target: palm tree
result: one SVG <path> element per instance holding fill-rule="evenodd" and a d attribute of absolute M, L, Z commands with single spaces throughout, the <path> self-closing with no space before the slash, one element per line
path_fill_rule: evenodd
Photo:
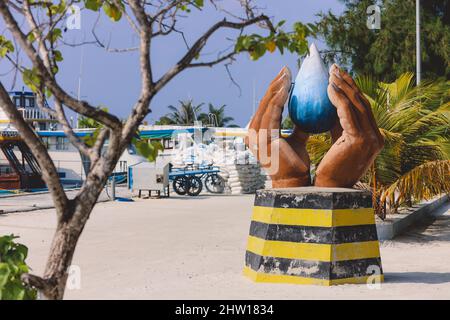
<path fill-rule="evenodd" d="M 450 107 L 449 98 L 450 82 L 439 81 L 435 82 L 424 81 L 419 87 L 414 87 L 414 75 L 410 73 L 405 73 L 392 83 L 378 83 L 369 77 L 357 77 L 356 82 L 370 102 L 376 121 L 385 140 L 385 147 L 377 158 L 369 171 L 361 181 L 360 187 L 370 190 L 373 194 L 375 210 L 380 217 L 384 218 L 387 211 L 396 212 L 399 207 L 404 205 L 411 206 L 413 202 L 429 199 L 437 195 L 450 192 Z M 328 135 L 317 135 L 310 139 L 308 147 L 313 162 L 316 166 L 331 145 L 331 141 Z"/>
<path fill-rule="evenodd" d="M 225 116 L 225 109 L 226 105 L 222 105 L 221 107 L 216 108 L 213 104 L 209 103 L 208 108 L 209 113 L 202 113 L 199 117 L 204 123 L 211 124 L 214 126 L 219 127 L 238 127 L 237 125 L 233 124 L 228 124 L 233 121 L 234 121 L 234 117 Z"/>
<path fill-rule="evenodd" d="M 181 107 L 177 108 L 171 105 L 167 108 L 172 111 L 159 119 L 155 124 L 166 125 L 193 125 L 195 120 L 200 120 L 200 118 L 197 119 L 197 116 L 201 110 L 203 103 L 198 105 L 194 105 L 192 100 L 187 100 L 183 101 L 179 100 L 180 106 Z"/>

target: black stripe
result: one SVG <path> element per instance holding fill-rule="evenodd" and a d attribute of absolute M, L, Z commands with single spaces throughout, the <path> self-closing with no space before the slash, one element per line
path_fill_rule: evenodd
<path fill-rule="evenodd" d="M 256 194 L 254 205 L 258 206 L 280 208 L 334 209 L 370 208 L 372 208 L 372 198 L 370 193 L 366 191 L 350 189 L 318 188 L 295 188 L 293 189 L 276 189 L 258 190 Z"/>
<path fill-rule="evenodd" d="M 354 277 L 360 277 L 373 275 L 374 270 L 371 268 L 379 268 L 380 275 L 383 273 L 381 262 L 381 257 L 371 258 L 352 260 L 340 261 L 336 261 L 331 263 L 331 280 L 340 279 Z"/>
<path fill-rule="evenodd" d="M 374 223 L 369 225 L 345 226 L 333 227 L 333 244 L 348 243 L 356 242 L 373 241 L 378 241 L 376 226 Z"/>
<path fill-rule="evenodd" d="M 378 240 L 375 224 L 367 225 L 328 227 L 299 226 L 268 224 L 255 221 L 251 221 L 249 235 L 266 240 L 305 243 L 334 244 L 357 242 L 372 241 Z"/>
<path fill-rule="evenodd" d="M 382 275 L 381 258 L 372 258 L 352 260 L 332 262 L 313 261 L 305 260 L 270 257 L 263 257 L 246 250 L 246 266 L 258 272 L 272 274 L 296 276 L 303 277 L 321 279 L 332 280 L 348 278 L 368 276 L 373 274 L 373 270 L 378 268 Z"/>
<path fill-rule="evenodd" d="M 246 266 L 247 266 L 256 271 L 265 273 L 286 275 L 290 275 L 302 277 L 324 279 L 329 279 L 330 273 L 330 262 L 326 262 L 290 259 L 285 258 L 267 257 L 263 257 L 246 250 Z"/>

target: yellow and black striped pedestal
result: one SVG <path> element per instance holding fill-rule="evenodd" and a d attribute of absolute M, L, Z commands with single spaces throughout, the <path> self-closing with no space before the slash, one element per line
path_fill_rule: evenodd
<path fill-rule="evenodd" d="M 365 283 L 369 280 L 382 281 L 383 277 L 374 215 L 370 193 L 353 189 L 302 187 L 303 188 L 259 190 L 256 194 L 245 260 L 244 274 L 255 281 L 281 283 L 328 285 L 355 283 Z"/>

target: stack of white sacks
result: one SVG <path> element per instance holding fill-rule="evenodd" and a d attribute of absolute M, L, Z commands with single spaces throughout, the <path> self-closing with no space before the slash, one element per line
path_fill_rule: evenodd
<path fill-rule="evenodd" d="M 241 138 L 238 138 L 233 141 L 224 141 L 219 144 L 215 143 L 206 144 L 195 144 L 191 146 L 182 147 L 175 150 L 171 161 L 174 166 L 182 166 L 192 163 L 213 165 L 220 168 L 220 174 L 225 181 L 225 193 L 238 194 L 254 193 L 256 190 L 265 188 L 267 179 L 266 174 L 250 151 L 246 149 L 244 144 Z"/>

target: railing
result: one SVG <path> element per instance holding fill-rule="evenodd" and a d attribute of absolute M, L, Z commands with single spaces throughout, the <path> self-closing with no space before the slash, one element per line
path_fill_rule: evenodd
<path fill-rule="evenodd" d="M 45 112 L 42 112 L 40 109 L 36 108 L 18 108 L 19 112 L 21 112 L 24 119 L 29 120 L 55 120 L 55 117 L 54 117 L 49 114 Z"/>

